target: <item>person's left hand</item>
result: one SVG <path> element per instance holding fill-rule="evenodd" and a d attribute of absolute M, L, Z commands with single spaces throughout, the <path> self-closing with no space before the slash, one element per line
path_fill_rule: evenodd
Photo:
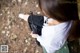
<path fill-rule="evenodd" d="M 27 14 L 20 13 L 18 16 L 20 18 L 26 21 L 28 21 L 29 16 L 31 15 Z"/>
<path fill-rule="evenodd" d="M 36 34 L 33 34 L 33 33 L 32 31 L 30 35 L 34 38 L 36 38 L 40 35 Z"/>

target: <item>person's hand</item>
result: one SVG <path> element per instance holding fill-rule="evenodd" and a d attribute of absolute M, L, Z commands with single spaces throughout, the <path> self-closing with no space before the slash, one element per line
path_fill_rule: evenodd
<path fill-rule="evenodd" d="M 23 14 L 21 13 L 17 16 L 20 18 L 25 20 L 26 22 L 28 19 L 29 15 L 27 14 Z"/>
<path fill-rule="evenodd" d="M 40 35 L 36 34 L 33 34 L 33 33 L 32 31 L 30 35 L 34 38 L 36 38 Z"/>

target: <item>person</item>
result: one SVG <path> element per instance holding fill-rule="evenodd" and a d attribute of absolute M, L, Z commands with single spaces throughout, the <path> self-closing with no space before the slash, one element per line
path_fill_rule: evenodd
<path fill-rule="evenodd" d="M 47 23 L 44 22 L 43 28 L 42 29 L 42 33 L 40 37 L 38 34 L 34 34 L 32 31 L 30 35 L 34 38 L 36 38 L 40 43 L 43 49 L 43 52 L 46 53 L 69 53 L 69 50 L 67 44 L 67 40 L 70 40 L 71 41 L 79 38 L 80 36 L 80 21 L 78 16 L 77 3 L 76 2 L 78 1 L 74 0 L 38 0 L 39 6 L 42 12 L 44 17 L 44 21 L 47 21 L 45 22 Z M 27 21 L 29 16 L 30 15 L 27 15 L 19 14 L 19 17 Z"/>

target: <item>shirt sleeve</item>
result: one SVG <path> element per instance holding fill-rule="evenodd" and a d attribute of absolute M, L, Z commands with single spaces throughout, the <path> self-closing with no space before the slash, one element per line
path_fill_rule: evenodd
<path fill-rule="evenodd" d="M 41 36 L 38 35 L 37 39 L 40 43 L 41 42 L 43 41 Z"/>
<path fill-rule="evenodd" d="M 46 47 L 45 48 L 47 52 L 48 53 L 55 53 L 55 52 L 63 47 L 65 43 L 65 40 L 61 39 L 58 38 L 57 40 L 53 40 L 50 45 L 48 48 L 48 46 Z"/>

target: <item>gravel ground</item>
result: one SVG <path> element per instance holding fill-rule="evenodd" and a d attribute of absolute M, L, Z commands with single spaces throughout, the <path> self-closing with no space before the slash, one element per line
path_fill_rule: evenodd
<path fill-rule="evenodd" d="M 18 19 L 18 14 L 21 13 L 27 14 L 28 13 L 31 11 L 33 11 L 35 15 L 36 14 L 40 14 L 39 9 L 37 3 L 37 1 L 35 0 L 0 0 L 0 45 L 8 45 L 9 47 L 9 51 L 8 49 L 9 52 L 7 53 L 42 53 L 42 49 L 36 44 L 35 39 L 34 39 L 28 34 L 32 31 L 29 30 L 28 23 L 25 21 L 19 18 Z"/>

